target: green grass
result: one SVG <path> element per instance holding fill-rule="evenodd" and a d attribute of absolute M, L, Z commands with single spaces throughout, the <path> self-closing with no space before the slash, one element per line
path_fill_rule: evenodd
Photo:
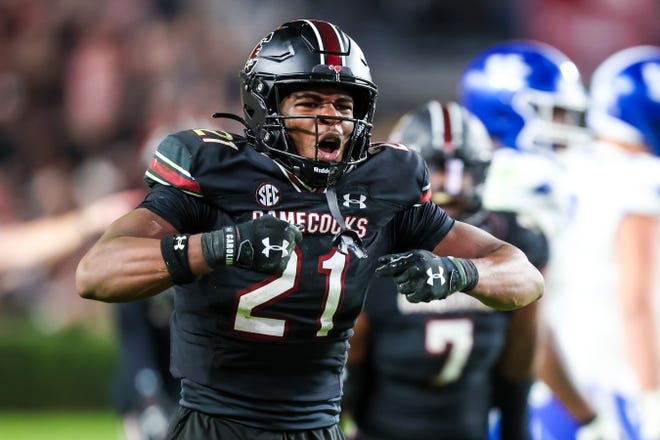
<path fill-rule="evenodd" d="M 0 415 L 0 439 L 23 440 L 118 440 L 122 438 L 120 420 L 118 416 L 109 412 L 76 412 L 62 411 L 26 412 L 14 412 L 2 411 Z"/>
<path fill-rule="evenodd" d="M 70 327 L 54 333 L 45 332 L 37 327 L 29 319 L 0 315 L 0 411 L 34 411 L 54 409 L 62 409 L 88 411 L 112 411 L 111 394 L 116 366 L 116 344 L 110 335 L 97 335 L 84 326 Z"/>

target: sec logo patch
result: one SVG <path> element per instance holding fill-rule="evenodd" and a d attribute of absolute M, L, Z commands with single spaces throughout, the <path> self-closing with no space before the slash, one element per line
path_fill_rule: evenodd
<path fill-rule="evenodd" d="M 279 203 L 280 199 L 280 191 L 277 187 L 270 183 L 263 183 L 257 188 L 256 195 L 256 199 L 257 203 L 263 207 L 268 208 L 275 206 Z"/>

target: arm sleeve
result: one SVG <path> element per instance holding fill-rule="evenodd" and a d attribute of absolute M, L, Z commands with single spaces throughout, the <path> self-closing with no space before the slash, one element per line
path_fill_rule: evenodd
<path fill-rule="evenodd" d="M 520 216 L 518 216 L 518 222 L 521 226 L 516 234 L 508 240 L 512 244 L 522 250 L 526 255 L 529 261 L 537 268 L 541 270 L 547 266 L 550 255 L 549 244 L 545 235 L 540 229 L 531 224 L 521 223 Z"/>
<path fill-rule="evenodd" d="M 217 219 L 218 211 L 210 206 L 201 199 L 187 194 L 175 187 L 158 184 L 154 184 L 151 190 L 139 207 L 145 208 L 150 210 L 164 219 L 174 226 L 179 232 L 192 233 L 205 232 L 213 229 Z"/>
<path fill-rule="evenodd" d="M 413 206 L 399 213 L 393 220 L 395 239 L 395 247 L 394 252 L 401 252 L 412 249 L 421 249 L 432 250 L 447 234 L 452 227 L 455 221 L 443 210 L 437 205 L 432 202 L 428 201 L 420 205 Z"/>

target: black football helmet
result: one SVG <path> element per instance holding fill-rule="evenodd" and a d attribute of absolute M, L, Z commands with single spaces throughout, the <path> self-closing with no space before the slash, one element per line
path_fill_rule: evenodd
<path fill-rule="evenodd" d="M 481 207 L 481 193 L 487 170 L 493 155 L 494 146 L 483 123 L 465 108 L 455 102 L 441 102 L 433 100 L 405 114 L 398 121 L 389 137 L 389 141 L 402 144 L 420 153 L 431 170 L 445 171 L 440 187 L 433 187 L 433 201 L 442 206 L 454 206 L 466 215 L 472 214 Z"/>
<path fill-rule="evenodd" d="M 332 186 L 347 168 L 364 160 L 369 142 L 378 88 L 372 81 L 370 70 L 362 51 L 356 42 L 335 25 L 325 21 L 309 19 L 300 19 L 285 23 L 261 39 L 248 58 L 240 74 L 242 82 L 242 100 L 247 137 L 254 141 L 256 148 L 272 157 L 308 185 L 317 188 Z M 330 162 L 306 158 L 298 154 L 295 147 L 288 138 L 280 108 L 280 102 L 289 92 L 308 85 L 323 85 L 342 86 L 354 99 L 354 118 L 337 118 L 351 121 L 355 124 L 351 139 L 341 162 Z"/>

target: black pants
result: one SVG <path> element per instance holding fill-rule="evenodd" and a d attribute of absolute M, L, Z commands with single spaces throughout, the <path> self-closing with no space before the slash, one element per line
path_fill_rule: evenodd
<path fill-rule="evenodd" d="M 218 417 L 211 416 L 188 408 L 179 407 L 172 418 L 167 436 L 167 440 L 346 440 L 338 425 L 323 428 L 299 431 L 273 431 L 250 427 Z"/>

